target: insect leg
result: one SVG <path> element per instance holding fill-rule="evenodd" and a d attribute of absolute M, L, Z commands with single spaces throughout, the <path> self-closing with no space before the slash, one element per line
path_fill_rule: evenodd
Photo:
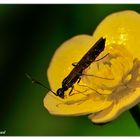
<path fill-rule="evenodd" d="M 108 52 L 106 55 L 99 59 L 94 61 L 95 62 L 102 60 L 104 58 L 110 54 Z"/>
<path fill-rule="evenodd" d="M 71 96 L 75 94 L 76 93 L 72 93 L 73 90 L 77 91 L 78 93 L 82 93 L 88 91 L 86 90 L 82 92 L 78 91 L 79 90 L 74 89 L 74 86 L 72 86 L 70 92 L 69 91 L 69 96 Z"/>
<path fill-rule="evenodd" d="M 78 79 L 77 83 L 80 83 L 82 74 L 82 72 L 79 72 L 78 75 Z"/>
<path fill-rule="evenodd" d="M 69 91 L 69 96 L 73 95 L 72 94 L 72 92 L 74 88 L 74 86 L 72 86 L 70 92 Z"/>
<path fill-rule="evenodd" d="M 77 82 L 78 83 L 80 83 L 81 79 L 81 78 L 80 76 Z"/>
<path fill-rule="evenodd" d="M 93 76 L 97 78 L 108 80 L 114 80 L 114 78 L 107 78 L 98 76 L 91 74 L 84 74 L 84 73 L 81 75 L 89 76 Z"/>
<path fill-rule="evenodd" d="M 79 84 L 77 85 L 88 88 L 96 92 L 97 94 L 101 95 L 103 94 L 94 89 L 88 86 Z"/>

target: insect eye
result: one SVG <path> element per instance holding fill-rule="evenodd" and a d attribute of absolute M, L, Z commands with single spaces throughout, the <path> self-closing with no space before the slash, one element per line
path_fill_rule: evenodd
<path fill-rule="evenodd" d="M 56 95 L 62 98 L 64 98 L 64 90 L 61 88 L 59 88 L 56 93 Z"/>

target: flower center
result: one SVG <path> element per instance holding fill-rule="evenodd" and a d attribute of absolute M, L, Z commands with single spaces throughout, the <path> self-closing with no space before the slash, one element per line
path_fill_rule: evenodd
<path fill-rule="evenodd" d="M 93 62 L 89 68 L 85 70 L 85 74 L 86 73 L 82 80 L 83 80 L 84 83 L 86 83 L 96 89 L 96 90 L 101 92 L 101 94 L 111 94 L 113 89 L 117 86 L 119 85 L 121 86 L 125 86 L 125 82 L 130 80 L 131 79 L 131 75 L 128 75 L 129 71 L 132 69 L 133 65 L 133 59 L 132 55 L 126 50 L 125 51 L 124 46 L 120 46 L 113 44 L 112 45 L 105 47 L 107 48 L 104 52 L 101 57 L 106 53 L 110 53 L 109 54 L 106 58 L 101 59 L 103 60 Z M 127 51 L 127 53 L 125 52 Z"/>
<path fill-rule="evenodd" d="M 84 71 L 84 76 L 82 76 L 82 81 L 84 84 L 87 90 L 90 90 L 90 92 L 86 92 L 91 94 L 95 93 L 99 95 L 99 96 L 108 97 L 108 99 L 116 99 L 116 95 L 119 99 L 120 98 L 125 95 L 126 92 L 125 91 L 129 92 L 133 90 L 139 85 L 138 82 L 139 80 L 140 82 L 140 78 L 138 79 L 140 71 L 140 70 L 138 70 L 140 66 L 140 62 L 138 59 L 134 59 L 132 55 L 126 50 L 124 46 L 114 44 L 110 44 L 112 45 L 106 47 L 106 49 L 102 55 L 101 58 L 105 53 L 109 53 L 109 55 L 101 60 L 96 62 L 96 61 L 91 64 L 91 66 Z M 131 86 L 134 85 L 136 86 Z"/>
<path fill-rule="evenodd" d="M 75 83 L 74 85 L 73 96 L 72 97 L 68 95 L 69 90 L 67 93 L 66 103 L 69 104 L 80 104 L 84 102 L 89 100 L 98 101 L 112 100 L 117 102 L 120 99 L 128 95 L 134 91 L 139 85 L 140 87 L 140 61 L 132 56 L 130 52 L 125 49 L 126 47 L 122 45 L 110 44 L 112 45 L 106 46 L 106 50 L 102 53 L 101 54 L 98 59 L 102 58 L 104 56 L 108 53 L 110 54 L 106 56 L 106 57 L 98 61 L 97 60 L 90 65 L 86 70 L 84 70 L 80 83 Z"/>

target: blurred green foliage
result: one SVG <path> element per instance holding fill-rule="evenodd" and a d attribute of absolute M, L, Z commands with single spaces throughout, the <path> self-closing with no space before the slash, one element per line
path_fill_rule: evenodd
<path fill-rule="evenodd" d="M 1 108 L 0 113 L 0 131 L 7 130 L 5 135 L 12 136 L 72 136 L 109 136 L 140 135 L 140 131 L 136 123 L 128 110 L 115 120 L 105 125 L 96 125 L 91 123 L 87 118 L 87 116 L 77 117 L 63 117 L 53 116 L 49 114 L 43 105 L 43 99 L 47 91 L 38 86 L 34 85 L 25 77 L 25 73 L 28 73 L 37 79 L 39 79 L 49 87 L 49 84 L 47 80 L 46 71 L 52 56 L 59 45 L 66 40 L 78 34 L 92 34 L 96 27 L 104 17 L 113 12 L 124 10 L 134 10 L 140 13 L 139 5 L 122 5 L 103 4 L 99 5 L 0 5 L 0 20 L 1 18 L 0 27 L 1 36 L 0 47 L 0 71 L 1 81 L 0 104 Z"/>

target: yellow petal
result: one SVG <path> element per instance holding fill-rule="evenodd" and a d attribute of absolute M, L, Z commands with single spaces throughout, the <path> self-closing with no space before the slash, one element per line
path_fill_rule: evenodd
<path fill-rule="evenodd" d="M 95 112 L 97 112 L 106 108 L 112 104 L 112 103 L 113 102 L 104 100 L 99 100 L 94 102 L 94 100 L 87 100 L 83 102 L 81 101 L 83 100 L 79 101 L 77 101 L 76 99 L 75 104 L 73 100 L 69 101 L 60 100 L 59 98 L 55 97 L 56 96 L 51 94 L 53 93 L 48 93 L 44 99 L 44 105 L 48 110 L 51 114 L 57 115 L 70 116 L 76 116 L 89 114 Z"/>
<path fill-rule="evenodd" d="M 132 54 L 133 55 L 139 58 L 140 58 L 140 41 L 139 37 L 140 33 L 140 17 L 139 13 L 129 10 L 124 11 L 118 12 L 111 14 L 104 19 L 98 26 L 93 34 L 93 38 L 97 39 L 102 36 L 103 36 L 107 38 L 107 42 L 106 40 L 107 45 L 112 43 L 124 45 Z"/>
<path fill-rule="evenodd" d="M 111 121 L 116 118 L 123 112 L 126 110 L 127 110 L 134 106 L 138 103 L 140 102 L 140 88 L 136 88 L 138 89 L 136 91 L 129 94 L 126 97 L 121 99 L 117 102 L 111 103 L 113 104 L 104 110 L 98 113 L 89 115 L 89 119 L 90 118 L 92 122 L 97 123 L 103 123 Z"/>

